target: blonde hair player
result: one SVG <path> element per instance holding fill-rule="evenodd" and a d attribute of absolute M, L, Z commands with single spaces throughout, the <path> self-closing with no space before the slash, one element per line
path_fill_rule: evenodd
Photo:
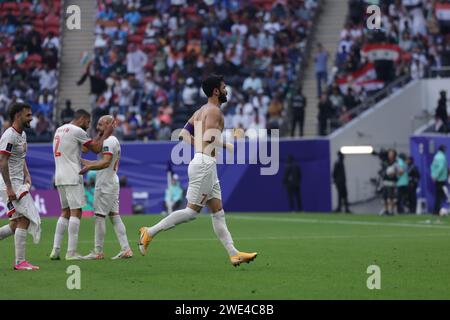
<path fill-rule="evenodd" d="M 188 168 L 189 184 L 186 197 L 188 201 L 187 208 L 174 212 L 152 227 L 142 227 L 139 231 L 140 236 L 139 249 L 142 255 L 146 254 L 151 241 L 159 232 L 168 230 L 179 224 L 194 220 L 205 205 L 211 210 L 213 229 L 227 251 L 232 265 L 237 266 L 244 262 L 248 263 L 256 258 L 257 253 L 247 253 L 238 251 L 235 247 L 230 233 L 227 227 L 221 199 L 221 191 L 216 168 L 215 148 L 225 148 L 232 153 L 234 148 L 233 144 L 221 142 L 221 134 L 224 128 L 224 117 L 220 108 L 221 104 L 227 102 L 227 92 L 223 77 L 214 75 L 207 78 L 202 84 L 202 89 L 208 98 L 208 102 L 194 113 L 180 133 L 180 138 L 194 146 L 196 152 Z"/>
<path fill-rule="evenodd" d="M 119 141 L 113 134 L 103 142 L 102 154 L 97 161 L 91 161 L 83 159 L 81 161 L 84 166 L 79 173 L 83 174 L 91 170 L 98 170 L 96 177 L 94 199 L 95 225 L 95 248 L 88 255 L 83 257 L 86 260 L 97 260 L 104 259 L 104 253 L 103 251 L 106 228 L 105 217 L 109 215 L 121 247 L 121 251 L 111 259 L 115 260 L 131 258 L 133 254 L 128 241 L 126 233 L 126 229 L 119 214 L 119 193 L 120 187 L 117 173 L 121 154 L 121 149 Z M 114 121 L 113 117 L 109 115 L 105 115 L 100 118 L 97 125 L 97 130 L 101 135 L 107 127 Z"/>

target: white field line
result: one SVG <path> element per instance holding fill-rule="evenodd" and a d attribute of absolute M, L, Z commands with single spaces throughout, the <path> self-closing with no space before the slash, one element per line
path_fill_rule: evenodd
<path fill-rule="evenodd" d="M 413 223 L 401 223 L 397 222 L 385 223 L 381 222 L 361 221 L 334 220 L 322 220 L 318 219 L 298 218 L 280 218 L 264 217 L 260 217 L 238 216 L 228 215 L 227 218 L 235 219 L 239 220 L 262 221 L 279 222 L 286 223 L 284 222 L 293 223 L 307 223 L 330 224 L 355 225 L 376 226 L 403 227 L 422 228 L 445 229 L 450 230 L 450 226 L 439 225 L 433 224 L 424 224 L 424 222 L 419 222 L 423 224 Z"/>
<path fill-rule="evenodd" d="M 233 240 L 305 240 L 309 239 L 313 240 L 328 239 L 348 239 L 371 238 L 413 238 L 436 237 L 450 237 L 450 233 L 441 233 L 439 234 L 429 234 L 415 235 L 417 234 L 405 235 L 392 234 L 380 235 L 375 234 L 371 235 L 315 235 L 293 236 L 285 236 L 279 237 L 275 236 L 259 237 L 234 237 Z M 165 242 L 174 242 L 197 241 L 218 241 L 218 238 L 177 238 L 175 239 L 165 238 L 158 241 Z M 94 243 L 94 240 L 81 240 L 77 243 Z M 105 243 L 118 243 L 118 240 L 105 240 Z M 54 242 L 49 240 L 50 241 L 42 241 L 39 243 L 48 243 L 52 244 Z"/>

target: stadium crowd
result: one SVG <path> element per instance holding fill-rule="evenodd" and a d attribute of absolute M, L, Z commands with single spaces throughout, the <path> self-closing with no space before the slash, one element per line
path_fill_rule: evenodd
<path fill-rule="evenodd" d="M 363 99 L 381 89 L 396 79 L 405 76 L 414 79 L 424 78 L 432 69 L 450 66 L 450 17 L 447 13 L 448 0 L 381 0 L 375 1 L 349 0 L 349 13 L 345 26 L 341 32 L 340 40 L 335 57 L 335 66 L 328 82 L 328 88 L 322 96 L 320 76 L 318 73 L 318 93 L 321 98 L 322 105 L 320 109 L 322 120 L 321 134 L 327 134 L 326 125 L 331 122 L 331 129 L 341 126 L 351 120 L 354 115 L 352 111 Z M 366 24 L 370 15 L 365 12 L 369 4 L 378 4 L 381 9 L 381 28 L 372 30 L 368 29 Z"/>
<path fill-rule="evenodd" d="M 317 8 L 317 0 L 248 0 L 244 1 L 226 0 L 205 0 L 201 1 L 185 0 L 117 0 L 100 0 L 98 4 L 98 11 L 93 59 L 87 64 L 86 71 L 79 84 L 89 77 L 94 104 L 94 123 L 102 114 L 112 114 L 119 122 L 119 134 L 123 140 L 136 140 L 170 139 L 171 129 L 182 127 L 194 109 L 206 99 L 199 87 L 201 80 L 205 75 L 216 73 L 224 75 L 228 85 L 229 100 L 225 107 L 225 127 L 244 128 L 280 128 L 287 111 L 285 102 L 290 92 L 290 83 L 295 83 L 302 65 L 308 37 Z"/>
<path fill-rule="evenodd" d="M 59 37 L 60 31 L 61 0 L 32 0 L 17 2 L 0 2 L 0 124 L 2 133 L 10 125 L 7 113 L 8 107 L 20 99 L 32 105 L 34 116 L 30 130 L 27 130 L 29 142 L 38 142 L 51 141 L 54 128 L 53 117 L 53 111 L 57 90 L 58 82 L 57 73 L 61 46 Z"/>

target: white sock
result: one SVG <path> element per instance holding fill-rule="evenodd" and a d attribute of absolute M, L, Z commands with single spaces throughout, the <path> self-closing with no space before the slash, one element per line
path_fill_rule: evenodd
<path fill-rule="evenodd" d="M 165 231 L 170 229 L 181 223 L 184 223 L 195 219 L 198 214 L 196 211 L 188 207 L 174 212 L 160 221 L 159 223 L 149 228 L 148 231 L 149 235 L 152 237 L 156 236 L 160 231 Z"/>
<path fill-rule="evenodd" d="M 73 254 L 76 252 L 77 248 L 78 240 L 78 236 L 80 223 L 80 219 L 76 217 L 72 216 L 71 216 L 69 220 L 68 229 L 68 253 Z"/>
<path fill-rule="evenodd" d="M 26 260 L 25 257 L 25 247 L 27 234 L 27 230 L 25 229 L 17 228 L 16 227 L 14 239 L 15 237 L 15 250 L 16 264 L 18 264 Z"/>
<path fill-rule="evenodd" d="M 111 221 L 113 225 L 115 232 L 121 247 L 121 251 L 124 251 L 130 249 L 130 248 L 126 233 L 126 228 L 120 216 L 118 215 L 113 215 L 115 216 L 111 216 Z"/>
<path fill-rule="evenodd" d="M 70 220 L 61 216 L 60 216 L 57 222 L 57 223 L 55 231 L 53 248 L 60 250 L 61 244 L 62 241 L 68 225 Z"/>
<path fill-rule="evenodd" d="M 0 228 L 0 240 L 2 240 L 10 236 L 14 233 L 9 225 L 9 224 L 6 225 Z"/>
<path fill-rule="evenodd" d="M 95 216 L 96 220 L 95 221 L 95 249 L 96 253 L 101 253 L 103 252 L 104 240 L 106 231 L 106 227 L 105 218 L 100 216 Z"/>
<path fill-rule="evenodd" d="M 220 240 L 230 256 L 235 256 L 239 251 L 234 247 L 232 238 L 230 233 L 228 230 L 225 219 L 225 214 L 223 209 L 211 215 L 212 219 L 213 228 L 217 236 Z"/>

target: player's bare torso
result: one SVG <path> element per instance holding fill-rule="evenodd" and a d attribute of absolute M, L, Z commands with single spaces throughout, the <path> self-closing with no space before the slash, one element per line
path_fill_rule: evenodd
<path fill-rule="evenodd" d="M 198 132 L 202 132 L 202 137 L 194 137 L 194 139 L 202 138 L 201 149 L 202 150 L 198 150 L 197 144 L 195 144 L 195 152 L 199 152 L 204 153 L 213 157 L 215 156 L 215 152 L 214 148 L 208 147 L 211 143 L 210 141 L 203 141 L 205 140 L 210 140 L 206 138 L 207 134 L 205 134 L 206 130 L 206 121 L 207 117 L 213 115 L 217 114 L 217 109 L 220 113 L 220 117 L 216 123 L 215 127 L 208 129 L 215 129 L 222 132 L 224 128 L 224 118 L 223 113 L 220 108 L 214 105 L 210 104 L 205 104 L 192 115 L 188 122 L 194 125 L 195 130 L 194 133 Z M 195 127 L 201 124 L 201 130 Z"/>

